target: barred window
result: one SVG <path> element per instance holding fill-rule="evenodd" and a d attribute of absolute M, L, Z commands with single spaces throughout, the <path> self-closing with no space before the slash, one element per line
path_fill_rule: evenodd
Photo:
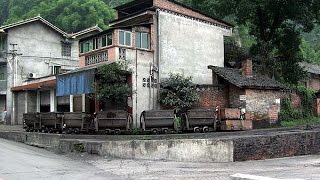
<path fill-rule="evenodd" d="M 1 67 L 0 65 L 0 80 L 6 80 L 6 66 L 2 65 Z"/>
<path fill-rule="evenodd" d="M 66 42 L 62 42 L 62 56 L 71 56 L 71 43 Z"/>

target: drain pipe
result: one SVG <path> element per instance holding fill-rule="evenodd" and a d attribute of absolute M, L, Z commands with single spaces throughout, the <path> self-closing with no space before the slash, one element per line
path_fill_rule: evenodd
<path fill-rule="evenodd" d="M 160 76 L 161 71 L 160 62 L 161 54 L 160 49 L 161 51 L 160 42 L 160 34 L 161 36 L 160 29 L 160 10 L 158 9 L 156 10 L 157 30 L 157 64 L 158 70 L 157 87 L 157 99 L 155 103 L 156 103 L 156 105 L 157 109 L 161 107 L 158 107 L 158 101 L 160 98 L 160 90 L 161 74 Z"/>

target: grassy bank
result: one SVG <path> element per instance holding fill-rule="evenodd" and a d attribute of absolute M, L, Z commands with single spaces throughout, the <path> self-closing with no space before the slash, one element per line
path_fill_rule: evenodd
<path fill-rule="evenodd" d="M 292 127 L 305 126 L 309 124 L 310 125 L 316 124 L 320 124 L 320 117 L 309 117 L 311 118 L 295 119 L 290 119 L 282 121 L 281 122 L 281 126 L 284 127 Z"/>

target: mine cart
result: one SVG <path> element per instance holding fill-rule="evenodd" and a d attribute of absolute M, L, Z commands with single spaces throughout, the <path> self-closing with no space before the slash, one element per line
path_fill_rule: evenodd
<path fill-rule="evenodd" d="M 164 134 L 167 133 L 172 130 L 176 131 L 177 130 L 175 122 L 176 117 L 174 111 L 175 110 L 152 110 L 148 111 L 144 111 L 142 112 L 140 120 L 141 120 L 141 126 L 144 131 L 149 131 L 153 133 L 153 134 L 164 133 Z"/>
<path fill-rule="evenodd" d="M 24 113 L 23 116 L 24 124 L 24 128 L 25 128 L 27 132 L 38 131 L 41 129 L 39 114 L 40 113 L 33 112 L 35 113 Z"/>
<path fill-rule="evenodd" d="M 46 113 L 40 113 L 40 117 L 41 127 L 42 132 L 47 132 L 51 133 L 59 131 L 62 129 L 62 114 L 60 113 L 53 112 L 50 112 Z"/>
<path fill-rule="evenodd" d="M 188 110 L 186 114 L 185 112 L 186 125 L 186 129 L 189 131 L 191 130 L 197 133 L 203 132 L 206 133 L 212 131 L 216 131 L 216 117 L 215 115 L 216 111 L 211 109 L 197 109 L 195 110 Z"/>
<path fill-rule="evenodd" d="M 95 123 L 96 131 L 105 131 L 107 135 L 108 134 L 114 133 L 115 134 L 121 134 L 121 132 L 130 130 L 132 126 L 132 115 L 127 113 L 127 111 L 121 110 L 113 110 L 111 111 L 101 111 L 96 114 Z"/>
<path fill-rule="evenodd" d="M 80 112 L 65 112 L 63 115 L 62 122 L 63 120 L 63 131 L 64 131 L 68 134 L 73 133 L 88 132 L 94 127 L 92 127 L 92 123 L 93 119 L 91 118 L 89 114 Z"/>

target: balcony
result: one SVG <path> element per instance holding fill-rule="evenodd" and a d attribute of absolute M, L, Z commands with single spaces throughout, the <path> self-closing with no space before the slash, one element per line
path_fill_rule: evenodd
<path fill-rule="evenodd" d="M 99 52 L 89 55 L 85 57 L 85 64 L 86 66 L 94 64 L 96 64 L 108 61 L 108 52 L 106 51 L 102 51 L 104 52 Z"/>

